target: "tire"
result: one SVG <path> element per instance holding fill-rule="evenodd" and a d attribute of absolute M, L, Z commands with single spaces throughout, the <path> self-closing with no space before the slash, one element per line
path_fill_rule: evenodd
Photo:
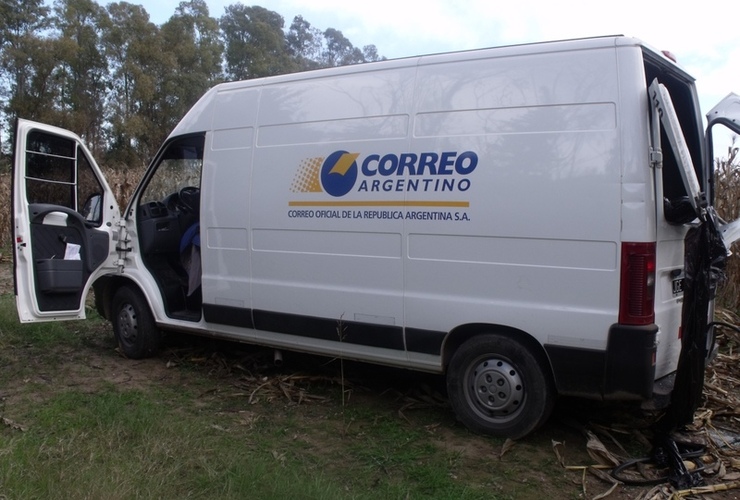
<path fill-rule="evenodd" d="M 470 430 L 498 437 L 518 439 L 530 434 L 549 418 L 554 406 L 556 394 L 549 371 L 545 372 L 537 357 L 520 343 L 506 336 L 494 333 L 473 337 L 458 348 L 451 359 L 447 374 L 447 385 L 449 400 L 458 419 Z"/>
<path fill-rule="evenodd" d="M 156 354 L 161 344 L 162 336 L 154 321 L 153 316 L 146 301 L 139 291 L 127 286 L 123 286 L 117 290 L 113 298 L 111 319 L 115 336 L 121 353 L 132 359 L 142 359 Z"/>

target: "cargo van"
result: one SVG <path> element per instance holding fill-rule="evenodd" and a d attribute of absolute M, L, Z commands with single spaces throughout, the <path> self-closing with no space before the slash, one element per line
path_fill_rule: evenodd
<path fill-rule="evenodd" d="M 222 84 L 207 92 L 169 135 L 122 213 L 83 140 L 71 132 L 24 120 L 18 121 L 14 167 L 15 275 L 18 316 L 24 322 L 85 318 L 85 302 L 92 288 L 99 313 L 111 321 L 121 352 L 132 359 L 150 356 L 160 347 L 161 331 L 193 333 L 276 348 L 445 374 L 451 406 L 461 422 L 475 431 L 519 439 L 547 420 L 558 394 L 610 400 L 650 400 L 676 369 L 680 350 L 684 235 L 713 197 L 711 152 L 706 143 L 718 122 L 740 133 L 740 98 L 732 94 L 710 113 L 705 139 L 694 79 L 666 56 L 633 38 L 617 36 L 505 47 L 417 57 Z M 728 248 L 739 232 L 736 224 L 723 227 Z"/>

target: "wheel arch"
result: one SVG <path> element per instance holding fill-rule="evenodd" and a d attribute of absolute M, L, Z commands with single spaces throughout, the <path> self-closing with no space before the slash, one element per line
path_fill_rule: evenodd
<path fill-rule="evenodd" d="M 109 276 L 99 277 L 93 284 L 95 307 L 99 315 L 110 322 L 113 299 L 118 289 L 124 286 L 128 286 L 135 289 L 149 302 L 143 289 L 135 280 L 122 276 Z M 151 303 L 149 305 L 151 311 Z"/>
<path fill-rule="evenodd" d="M 554 383 L 554 374 L 552 365 L 544 347 L 538 340 L 528 333 L 522 330 L 508 326 L 483 323 L 472 323 L 459 326 L 452 330 L 446 337 L 443 343 L 442 350 L 442 363 L 443 369 L 446 373 L 450 362 L 458 348 L 473 337 L 494 333 L 510 338 L 526 347 L 536 358 L 543 368 L 546 368 L 552 382 Z"/>

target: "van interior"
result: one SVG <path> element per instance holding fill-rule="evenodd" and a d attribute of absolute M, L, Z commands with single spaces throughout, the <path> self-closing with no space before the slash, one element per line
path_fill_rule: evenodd
<path fill-rule="evenodd" d="M 204 134 L 176 138 L 165 145 L 156 159 L 157 165 L 142 185 L 142 189 L 135 195 L 141 259 L 153 276 L 162 294 L 165 309 L 169 317 L 197 322 L 201 316 L 202 296 L 200 288 L 200 239 L 199 228 L 201 171 L 203 162 Z"/>

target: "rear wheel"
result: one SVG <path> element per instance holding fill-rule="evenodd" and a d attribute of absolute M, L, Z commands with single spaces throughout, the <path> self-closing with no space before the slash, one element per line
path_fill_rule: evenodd
<path fill-rule="evenodd" d="M 448 367 L 447 384 L 450 402 L 459 420 L 471 430 L 496 436 L 517 439 L 523 437 L 537 429 L 551 414 L 555 400 L 555 392 L 549 372 L 545 372 L 537 358 L 525 346 L 509 337 L 498 334 L 488 334 L 474 337 L 466 342 L 455 352 Z"/>
<path fill-rule="evenodd" d="M 154 355 L 158 350 L 161 344 L 161 333 L 156 326 L 151 312 L 146 301 L 139 291 L 127 286 L 123 286 L 115 294 L 112 305 L 112 321 L 114 333 L 120 350 L 127 358 L 140 359 Z"/>

